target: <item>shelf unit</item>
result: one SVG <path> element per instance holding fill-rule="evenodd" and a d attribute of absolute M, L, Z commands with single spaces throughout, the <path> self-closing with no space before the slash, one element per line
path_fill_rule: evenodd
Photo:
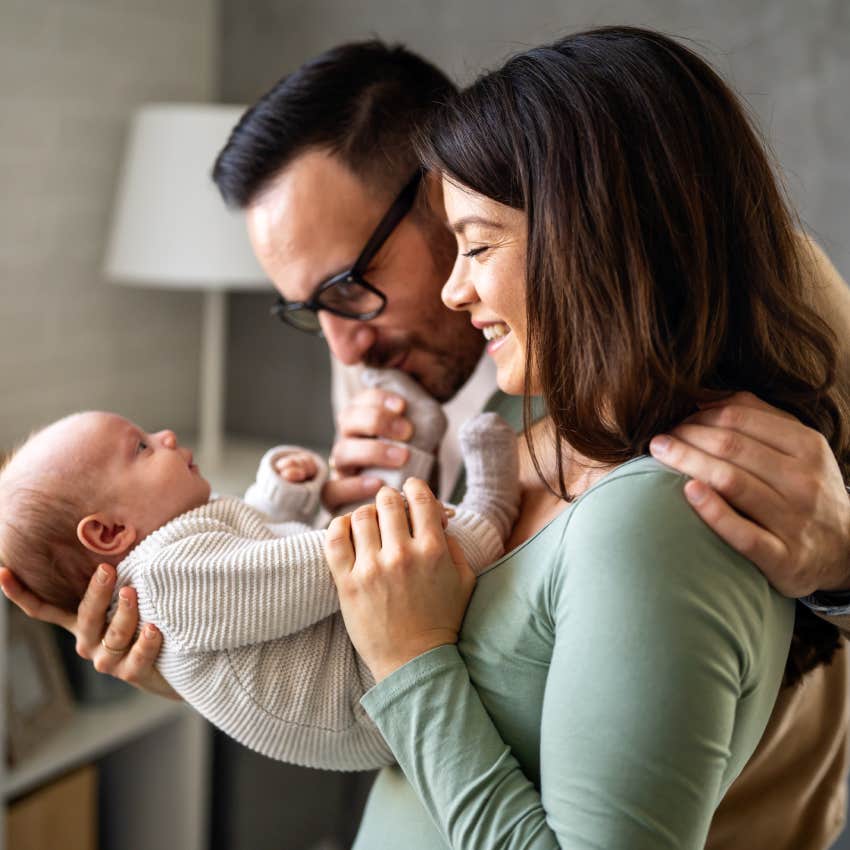
<path fill-rule="evenodd" d="M 128 690 L 128 694 L 103 703 L 77 706 L 69 722 L 44 739 L 41 745 L 20 763 L 10 767 L 0 758 L 0 850 L 15 850 L 5 847 L 5 815 L 7 804 L 84 764 L 95 763 L 99 770 L 99 786 L 101 850 L 138 850 L 168 846 L 197 850 L 208 848 L 211 731 L 206 721 L 182 703 Z M 8 601 L 0 600 L 0 677 L 6 682 L 7 662 L 6 644 Z M 5 742 L 5 698 L 0 706 L 0 728 Z"/>

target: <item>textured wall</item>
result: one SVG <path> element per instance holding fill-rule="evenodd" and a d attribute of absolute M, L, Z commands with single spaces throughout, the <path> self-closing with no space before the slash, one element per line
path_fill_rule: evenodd
<path fill-rule="evenodd" d="M 249 102 L 306 58 L 338 42 L 373 35 L 403 42 L 450 71 L 459 82 L 469 81 L 483 67 L 492 66 L 512 52 L 572 30 L 603 24 L 625 23 L 648 26 L 694 40 L 694 45 L 735 85 L 752 106 L 783 167 L 790 192 L 807 226 L 822 244 L 846 277 L 850 278 L 850 83 L 850 3 L 846 0 L 688 0 L 611 0 L 603 4 L 588 0 L 533 0 L 525 3 L 443 0 L 355 0 L 222 0 L 221 92 L 225 100 Z M 315 346 L 301 353 L 298 339 L 272 326 L 265 317 L 266 302 L 257 295 L 238 295 L 231 342 L 229 423 L 234 431 L 272 436 L 281 432 L 316 442 L 330 440 L 332 429 L 322 400 L 327 363 Z M 311 409 L 287 410 L 280 370 L 298 354 L 316 380 Z M 269 355 L 259 364 L 253 354 L 258 348 Z M 261 408 L 248 397 L 264 399 Z"/>
<path fill-rule="evenodd" d="M 135 290 L 105 284 L 100 271 L 114 187 L 130 113 L 135 105 L 148 100 L 208 100 L 215 94 L 218 4 L 213 0 L 0 0 L 0 161 L 3 165 L 3 191 L 0 195 L 0 447 L 7 447 L 37 425 L 79 408 L 112 408 L 151 425 L 194 428 L 200 317 L 199 295 Z"/>

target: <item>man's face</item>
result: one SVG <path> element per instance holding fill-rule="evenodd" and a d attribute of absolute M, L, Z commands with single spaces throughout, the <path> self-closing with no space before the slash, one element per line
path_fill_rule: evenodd
<path fill-rule="evenodd" d="M 319 314 L 323 334 L 333 354 L 341 363 L 397 368 L 410 374 L 438 400 L 447 401 L 470 376 L 482 352 L 482 339 L 464 314 L 451 312 L 440 301 L 440 291 L 451 270 L 455 250 L 451 234 L 434 221 L 426 224 L 423 216 L 410 213 L 402 219 L 365 272 L 364 278 L 384 293 L 388 301 L 382 314 L 368 322 L 342 318 L 323 310 Z M 307 301 L 320 283 L 351 266 L 392 201 L 373 193 L 335 157 L 326 152 L 312 151 L 301 155 L 277 175 L 246 211 L 248 234 L 259 262 L 281 295 L 289 301 Z"/>

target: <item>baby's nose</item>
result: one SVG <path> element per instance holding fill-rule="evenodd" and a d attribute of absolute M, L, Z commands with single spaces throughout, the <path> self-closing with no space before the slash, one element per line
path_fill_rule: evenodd
<path fill-rule="evenodd" d="M 163 446 L 169 449 L 175 449 L 178 443 L 176 433 L 170 430 L 162 430 L 160 433 Z"/>

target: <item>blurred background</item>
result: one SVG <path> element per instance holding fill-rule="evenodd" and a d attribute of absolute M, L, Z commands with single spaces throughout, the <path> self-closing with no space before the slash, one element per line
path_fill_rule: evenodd
<path fill-rule="evenodd" d="M 199 418 L 203 301 L 198 290 L 113 286 L 102 271 L 121 166 L 134 110 L 148 102 L 251 103 L 285 73 L 335 43 L 374 35 L 409 45 L 464 83 L 513 52 L 578 28 L 625 23 L 652 27 L 689 40 L 749 102 L 775 152 L 802 220 L 846 278 L 850 278 L 850 7 L 847 0 L 527 0 L 348 0 L 0 0 L 0 292 L 0 451 L 8 450 L 32 429 L 75 409 L 113 409 L 151 428 L 170 427 L 192 438 Z M 169 844 L 185 848 L 202 841 L 219 850 L 317 850 L 348 846 L 368 779 L 305 771 L 264 760 L 217 736 L 210 745 L 205 728 L 178 708 L 165 711 L 146 703 L 89 718 L 86 729 L 75 728 L 60 755 L 39 756 L 38 749 L 5 772 L 2 788 L 7 810 L 34 794 L 48 791 L 56 776 L 88 764 L 95 770 L 74 791 L 101 805 L 93 830 L 105 847 L 156 846 L 157 830 L 176 822 L 185 839 Z M 230 490 L 251 473 L 260 449 L 277 441 L 328 447 L 332 439 L 327 354 L 323 342 L 299 335 L 269 318 L 270 291 L 231 291 L 223 330 L 228 352 L 223 385 Z M 172 788 L 156 769 L 165 764 L 179 783 Z"/>

